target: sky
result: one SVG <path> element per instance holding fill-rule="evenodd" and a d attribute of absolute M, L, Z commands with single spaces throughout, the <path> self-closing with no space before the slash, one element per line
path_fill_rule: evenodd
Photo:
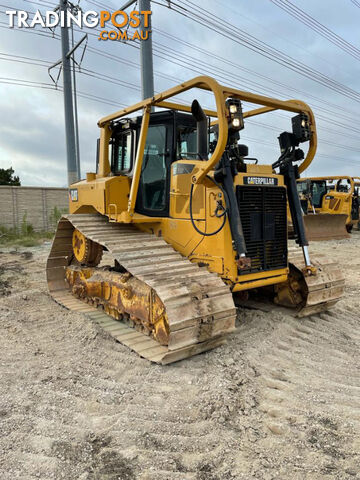
<path fill-rule="evenodd" d="M 303 175 L 360 175 L 360 128 L 357 114 L 360 100 L 360 3 L 352 0 L 283 0 L 280 4 L 300 7 L 314 21 L 320 22 L 322 31 L 327 28 L 347 43 L 346 52 L 301 22 L 305 15 L 295 18 L 278 6 L 280 0 L 193 0 L 198 9 L 222 31 L 224 25 L 235 33 L 226 37 L 166 6 L 179 5 L 186 16 L 192 9 L 189 0 L 153 0 L 152 5 L 152 36 L 154 44 L 154 91 L 159 92 L 202 74 L 211 75 L 223 84 L 284 100 L 297 98 L 308 103 L 314 111 L 318 130 L 318 147 L 316 157 Z M 23 84 L 33 82 L 49 88 L 52 82 L 48 74 L 48 66 L 59 60 L 61 53 L 60 41 L 47 29 L 10 29 L 5 11 L 12 9 L 46 12 L 57 5 L 56 0 L 2 0 L 0 7 L 0 118 L 0 168 L 13 167 L 23 185 L 64 187 L 67 183 L 67 172 L 63 96 L 61 89 L 35 88 Z M 95 169 L 96 142 L 99 132 L 97 122 L 101 117 L 140 100 L 140 55 L 137 43 L 107 42 L 99 41 L 95 29 L 75 32 L 75 42 L 88 32 L 89 40 L 80 69 L 75 76 L 79 95 L 78 100 L 81 168 L 81 176 Z M 245 121 L 245 128 L 241 133 L 241 142 L 249 145 L 249 156 L 259 158 L 259 163 L 272 164 L 279 156 L 278 135 L 285 130 L 291 130 L 291 115 L 284 112 L 275 112 Z M 301 72 L 286 67 L 238 42 L 239 33 L 262 42 L 302 65 Z M 113 0 L 80 0 L 81 9 L 100 11 L 99 5 L 115 11 L 124 3 Z M 308 67 L 338 83 L 335 90 L 302 75 Z M 211 94 L 200 92 L 197 97 L 204 107 L 213 107 Z M 181 94 L 181 101 L 193 101 L 194 92 Z M 75 56 L 78 62 L 82 54 L 80 50 Z M 22 85 L 3 83 L 16 81 Z M 57 85 L 63 85 L 61 76 Z"/>

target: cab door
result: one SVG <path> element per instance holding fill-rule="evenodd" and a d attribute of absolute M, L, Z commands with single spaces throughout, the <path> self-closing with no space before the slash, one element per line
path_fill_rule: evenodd
<path fill-rule="evenodd" d="M 158 117 L 155 121 L 151 121 L 148 130 L 139 185 L 135 210 L 139 213 L 153 217 L 165 217 L 169 215 L 169 197 L 170 183 L 169 178 L 172 155 L 173 133 L 173 118 Z"/>

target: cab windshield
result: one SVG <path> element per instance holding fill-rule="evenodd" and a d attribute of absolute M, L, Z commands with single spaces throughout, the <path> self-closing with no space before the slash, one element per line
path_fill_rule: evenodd
<path fill-rule="evenodd" d="M 313 206 L 316 208 L 321 208 L 322 206 L 323 197 L 327 194 L 328 190 L 327 184 L 325 180 L 320 180 L 318 181 L 313 181 L 311 185 L 311 195 Z"/>

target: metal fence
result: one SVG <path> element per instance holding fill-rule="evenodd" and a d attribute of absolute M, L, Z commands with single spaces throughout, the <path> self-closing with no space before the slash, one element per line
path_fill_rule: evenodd
<path fill-rule="evenodd" d="M 33 226 L 35 231 L 48 231 L 55 228 L 55 221 L 56 213 L 61 212 L 63 213 L 68 211 L 68 188 L 34 187 L 0 186 L 0 225 L 10 228 L 20 228 L 25 221 Z"/>

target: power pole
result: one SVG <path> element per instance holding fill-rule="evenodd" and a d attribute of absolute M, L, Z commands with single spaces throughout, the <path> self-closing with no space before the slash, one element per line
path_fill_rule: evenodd
<path fill-rule="evenodd" d="M 141 76 L 142 96 L 143 99 L 149 98 L 154 96 L 154 87 L 153 64 L 152 37 L 149 33 L 147 40 L 141 40 L 140 43 Z M 139 0 L 139 5 L 140 11 L 150 11 L 151 7 L 150 0 Z M 148 19 L 148 25 L 146 28 L 144 25 L 144 16 L 141 17 L 141 22 L 140 26 L 141 30 L 146 32 L 151 32 L 151 17 L 149 14 Z"/>
<path fill-rule="evenodd" d="M 77 87 L 75 67 L 75 58 L 71 55 L 69 55 L 70 51 L 67 55 L 72 61 L 72 69 L 73 91 L 74 113 L 74 123 L 75 131 L 76 153 L 76 160 L 78 180 L 82 179 L 81 178 L 80 163 L 80 147 L 79 134 L 78 115 L 77 92 Z M 72 25 L 71 28 L 71 32 L 72 40 L 71 38 L 72 49 L 76 48 L 75 47 L 74 40 L 74 30 Z"/>
<path fill-rule="evenodd" d="M 67 25 L 67 20 L 68 4 L 67 0 L 60 0 L 60 12 L 64 12 L 64 25 L 61 29 L 62 62 L 63 76 L 63 88 L 64 100 L 65 122 L 66 142 L 67 158 L 68 182 L 69 185 L 76 182 L 80 179 L 80 165 L 77 161 L 75 133 L 72 85 L 71 70 L 71 61 L 68 53 L 70 49 L 68 28 Z"/>
<path fill-rule="evenodd" d="M 140 40 L 140 52 L 141 74 L 141 82 L 142 100 L 154 96 L 154 85 L 153 62 L 152 35 L 148 33 L 148 38 L 145 40 Z M 139 11 L 151 11 L 151 4 L 150 0 L 139 0 Z M 148 19 L 148 26 L 144 27 L 144 16 L 141 16 L 140 30 L 147 31 L 150 33 L 151 29 L 151 17 L 149 14 Z M 130 0 L 124 4 L 120 10 L 124 10 L 135 3 L 136 0 Z"/>

